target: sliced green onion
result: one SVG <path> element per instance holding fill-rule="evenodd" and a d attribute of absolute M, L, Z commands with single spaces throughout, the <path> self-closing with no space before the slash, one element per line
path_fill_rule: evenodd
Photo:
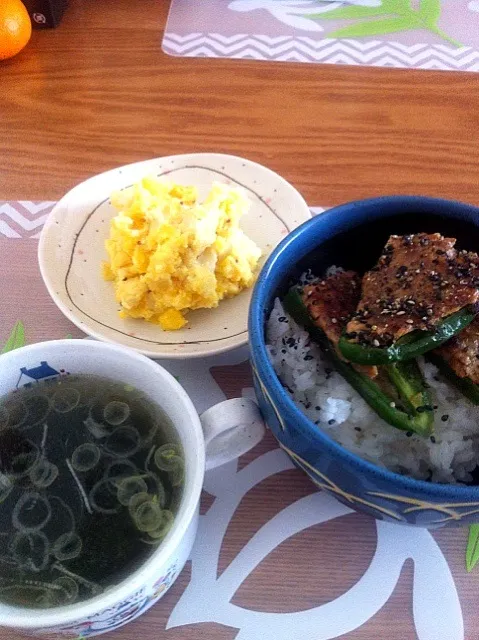
<path fill-rule="evenodd" d="M 108 514 L 113 514 L 118 512 L 120 508 L 117 498 L 110 492 L 109 487 L 110 479 L 103 479 L 94 485 L 90 492 L 89 497 L 90 504 L 93 510 L 99 513 Z"/>
<path fill-rule="evenodd" d="M 49 558 L 50 543 L 45 535 L 41 532 L 35 532 L 29 533 L 22 531 L 18 531 L 15 535 L 12 541 L 10 548 L 12 556 L 19 566 L 21 568 L 37 573 L 45 569 L 48 564 Z"/>
<path fill-rule="evenodd" d="M 148 488 L 144 478 L 140 476 L 132 476 L 134 477 L 125 478 L 118 481 L 117 486 L 117 494 L 118 500 L 123 506 L 128 506 L 132 497 L 138 493 L 146 493 Z"/>
<path fill-rule="evenodd" d="M 159 541 L 163 539 L 167 534 L 173 525 L 174 521 L 174 516 L 172 512 L 168 510 L 162 510 L 162 521 L 160 525 L 154 530 L 147 533 L 152 538 Z"/>
<path fill-rule="evenodd" d="M 59 600 L 59 604 L 69 604 L 74 602 L 78 598 L 79 592 L 79 588 L 77 583 L 74 579 L 67 576 L 62 576 L 55 579 L 52 583 L 52 587 L 58 587 L 61 591 L 62 597 L 60 602 L 59 594 L 56 594 L 57 599 Z"/>
<path fill-rule="evenodd" d="M 120 457 L 126 457 L 133 456 L 140 448 L 140 436 L 138 430 L 131 426 L 122 426 L 115 429 L 108 438 L 104 446 L 105 449 L 109 454 Z"/>
<path fill-rule="evenodd" d="M 38 488 L 44 489 L 51 485 L 57 478 L 59 474 L 59 471 L 57 466 L 44 458 L 41 458 L 30 471 L 29 474 L 30 481 Z"/>
<path fill-rule="evenodd" d="M 132 515 L 135 524 L 138 529 L 143 532 L 148 532 L 157 530 L 162 525 L 163 521 L 162 511 L 158 503 L 152 500 L 149 500 L 141 503 L 134 511 Z"/>
<path fill-rule="evenodd" d="M 99 462 L 101 455 L 99 447 L 91 443 L 85 443 L 75 449 L 72 455 L 71 462 L 74 469 L 80 472 L 85 472 L 94 468 Z"/>
<path fill-rule="evenodd" d="M 138 507 L 143 503 L 151 501 L 153 497 L 149 493 L 145 492 L 141 492 L 133 495 L 130 499 L 128 506 L 129 512 L 132 517 Z"/>
<path fill-rule="evenodd" d="M 103 414 L 105 421 L 109 424 L 113 426 L 118 426 L 125 422 L 129 417 L 131 412 L 130 407 L 127 403 L 119 401 L 112 401 L 106 405 Z"/>
<path fill-rule="evenodd" d="M 12 517 L 12 523 L 15 529 L 25 532 L 33 532 L 38 531 L 44 527 L 49 521 L 51 517 L 51 506 L 48 499 L 35 492 L 26 492 L 21 497 L 16 504 L 13 510 Z"/>
<path fill-rule="evenodd" d="M 66 387 L 58 390 L 54 395 L 52 401 L 53 407 L 57 412 L 61 414 L 65 414 L 70 412 L 77 407 L 80 401 L 80 395 L 79 391 L 73 388 Z"/>
<path fill-rule="evenodd" d="M 82 541 L 79 535 L 74 532 L 62 534 L 56 541 L 53 546 L 53 554 L 57 560 L 62 561 L 69 560 L 77 557 L 80 555 L 82 548 Z"/>
<path fill-rule="evenodd" d="M 163 471 L 170 471 L 178 466 L 178 458 L 181 458 L 181 451 L 179 446 L 175 444 L 166 444 L 159 447 L 154 454 L 154 460 L 157 467 Z"/>
<path fill-rule="evenodd" d="M 35 395 L 27 397 L 24 401 L 24 403 L 28 413 L 25 421 L 27 423 L 22 426 L 22 431 L 37 425 L 45 420 L 50 411 L 50 402 L 48 397 L 43 395 Z"/>

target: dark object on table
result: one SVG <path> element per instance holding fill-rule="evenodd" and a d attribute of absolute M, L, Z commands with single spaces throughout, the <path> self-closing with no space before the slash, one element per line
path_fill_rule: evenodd
<path fill-rule="evenodd" d="M 58 26 L 68 5 L 68 0 L 23 0 L 32 21 L 32 26 L 35 28 L 49 28 Z"/>

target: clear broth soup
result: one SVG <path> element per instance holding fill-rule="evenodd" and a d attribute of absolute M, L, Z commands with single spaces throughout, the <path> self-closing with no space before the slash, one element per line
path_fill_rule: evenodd
<path fill-rule="evenodd" d="M 184 458 L 177 434 L 163 410 L 138 389 L 101 377 L 86 375 L 69 375 L 41 382 L 18 390 L 0 399 L 0 602 L 34 608 L 50 608 L 79 602 L 95 596 L 121 581 L 142 564 L 156 549 L 171 528 L 181 499 L 184 476 Z"/>

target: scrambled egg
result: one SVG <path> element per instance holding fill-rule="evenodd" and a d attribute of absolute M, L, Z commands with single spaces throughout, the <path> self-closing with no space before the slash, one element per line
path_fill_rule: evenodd
<path fill-rule="evenodd" d="M 111 222 L 110 238 L 105 243 L 109 258 L 102 266 L 104 279 L 114 281 L 116 300 L 121 306 L 120 317 L 141 318 L 160 325 L 163 330 L 178 330 L 186 324 L 185 314 L 190 310 L 216 307 L 223 298 L 234 296 L 253 284 L 261 249 L 239 228 L 239 220 L 249 207 L 249 201 L 243 190 L 214 182 L 204 202 L 199 202 L 196 188 L 145 177 L 140 183 L 112 195 L 111 202 L 118 212 Z"/>

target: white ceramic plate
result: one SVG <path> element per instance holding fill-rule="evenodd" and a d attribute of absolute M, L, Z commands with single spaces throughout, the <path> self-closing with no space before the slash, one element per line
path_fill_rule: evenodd
<path fill-rule="evenodd" d="M 39 261 L 41 273 L 50 294 L 61 311 L 82 330 L 93 337 L 132 348 L 151 357 L 185 358 L 210 355 L 235 348 L 247 342 L 247 319 L 251 290 L 244 291 L 235 298 L 222 301 L 217 309 L 189 312 L 187 326 L 175 332 L 164 332 L 159 326 L 139 320 L 119 318 L 112 283 L 102 280 L 101 263 L 107 256 L 103 243 L 109 235 L 110 221 L 117 213 L 108 201 L 111 193 L 135 183 L 146 175 L 166 176 L 176 182 L 198 186 L 200 198 L 205 197 L 214 180 L 244 187 L 251 202 L 250 211 L 241 220 L 242 229 L 263 249 L 261 264 L 286 234 L 311 216 L 303 197 L 285 180 L 267 168 L 247 160 L 228 155 L 204 153 L 164 157 L 124 166 L 93 177 L 74 188 L 57 203 L 44 226 L 39 245 Z"/>

